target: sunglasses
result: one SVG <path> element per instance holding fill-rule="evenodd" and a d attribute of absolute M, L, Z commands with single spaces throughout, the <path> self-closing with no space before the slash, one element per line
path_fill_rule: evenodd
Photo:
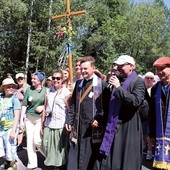
<path fill-rule="evenodd" d="M 18 77 L 17 81 L 18 80 L 23 80 L 25 78 L 21 77 Z"/>
<path fill-rule="evenodd" d="M 52 77 L 52 80 L 61 80 L 61 77 Z"/>
<path fill-rule="evenodd" d="M 15 86 L 13 85 L 6 85 L 5 87 L 8 89 L 13 88 L 14 90 Z"/>

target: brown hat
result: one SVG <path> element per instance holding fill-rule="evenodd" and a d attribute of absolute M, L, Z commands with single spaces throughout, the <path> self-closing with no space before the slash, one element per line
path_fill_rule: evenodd
<path fill-rule="evenodd" d="M 170 65 L 170 57 L 162 57 L 158 59 L 153 63 L 153 67 L 157 67 L 161 66 Z"/>

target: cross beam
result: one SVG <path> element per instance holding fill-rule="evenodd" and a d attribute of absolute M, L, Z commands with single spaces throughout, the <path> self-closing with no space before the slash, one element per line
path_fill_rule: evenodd
<path fill-rule="evenodd" d="M 59 15 L 54 16 L 53 15 L 52 20 L 60 19 L 65 17 L 67 21 L 67 29 L 68 31 L 71 27 L 71 21 L 70 17 L 72 16 L 84 14 L 87 12 L 85 10 L 81 11 L 71 12 L 70 7 L 70 0 L 66 0 L 66 13 Z M 72 55 L 70 50 L 68 51 L 68 55 L 69 71 L 70 83 L 73 84 L 73 75 L 72 60 Z M 70 38 L 69 36 L 68 38 Z"/>

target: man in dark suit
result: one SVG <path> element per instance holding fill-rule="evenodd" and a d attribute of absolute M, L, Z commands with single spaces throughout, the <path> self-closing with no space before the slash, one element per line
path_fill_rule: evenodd
<path fill-rule="evenodd" d="M 156 70 L 156 73 L 160 79 L 152 88 L 151 91 L 151 97 L 149 101 L 149 137 L 153 140 L 155 140 L 155 148 L 153 166 L 156 169 L 170 169 L 170 117 L 170 57 L 160 57 L 154 62 L 153 66 Z"/>

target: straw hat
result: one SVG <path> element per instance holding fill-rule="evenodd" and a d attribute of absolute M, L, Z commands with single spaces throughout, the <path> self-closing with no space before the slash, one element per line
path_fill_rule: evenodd
<path fill-rule="evenodd" d="M 3 80 L 2 83 L 1 88 L 2 88 L 6 85 L 14 85 L 16 87 L 17 86 L 12 78 L 7 78 Z"/>

